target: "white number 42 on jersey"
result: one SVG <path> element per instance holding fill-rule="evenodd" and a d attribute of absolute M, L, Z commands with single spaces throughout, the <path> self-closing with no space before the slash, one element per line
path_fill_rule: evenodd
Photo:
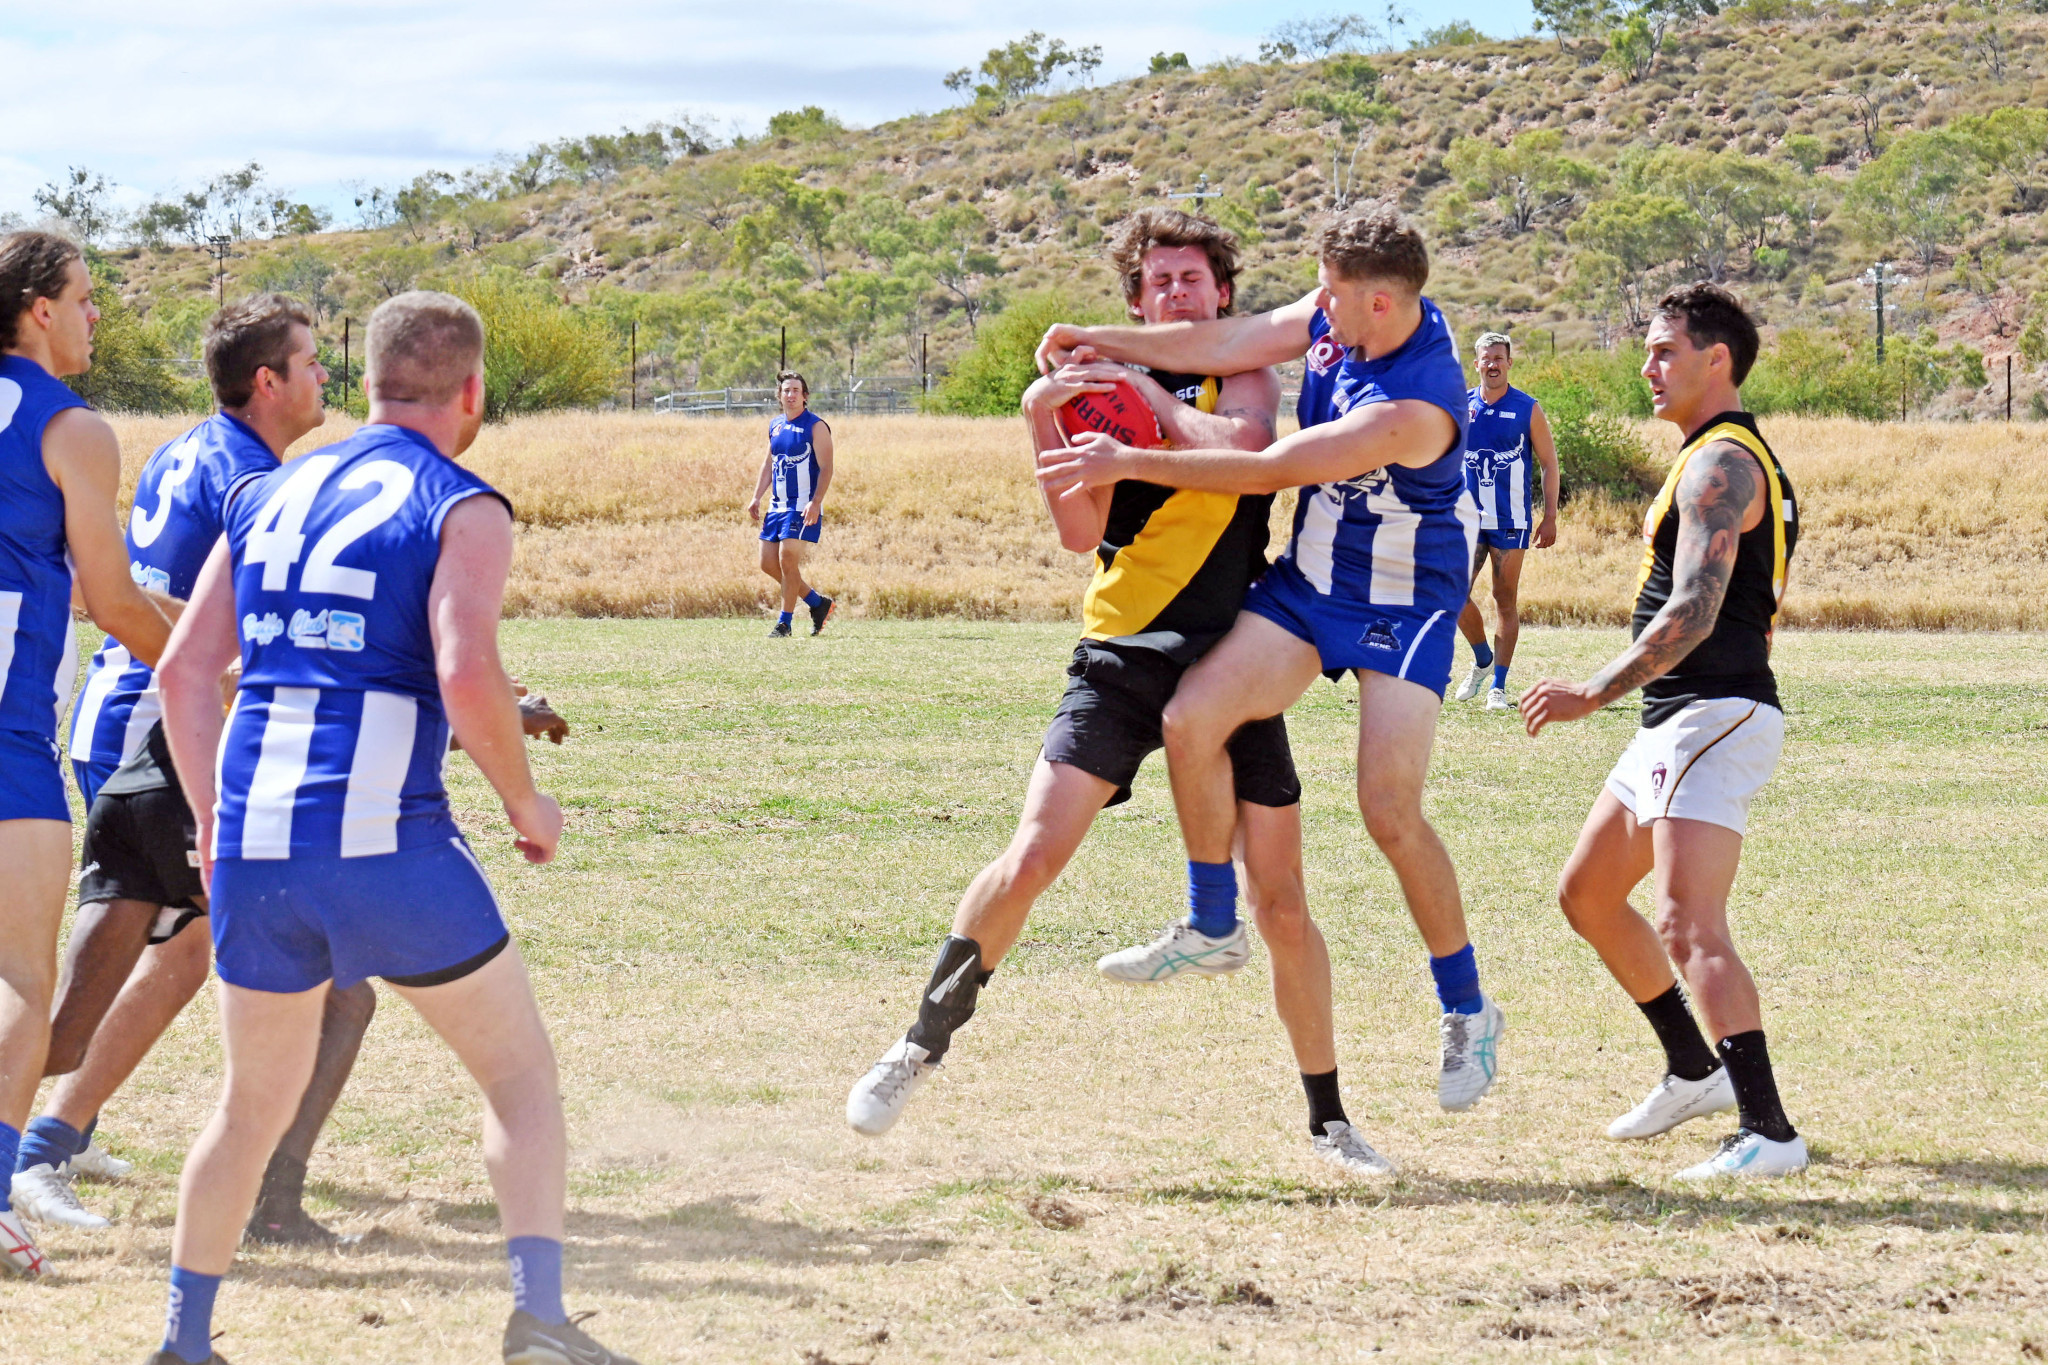
<path fill-rule="evenodd" d="M 375 571 L 338 566 L 336 560 L 348 546 L 391 518 L 403 504 L 415 482 L 411 469 L 394 461 L 376 459 L 354 469 L 336 485 L 345 492 L 377 484 L 378 494 L 336 521 L 314 545 L 300 576 L 299 590 L 374 599 L 377 578 Z M 339 462 L 339 456 L 315 455 L 305 457 L 260 510 L 246 542 L 245 563 L 263 566 L 262 588 L 267 591 L 286 590 L 290 571 L 305 549 L 304 526 L 315 499 Z"/>

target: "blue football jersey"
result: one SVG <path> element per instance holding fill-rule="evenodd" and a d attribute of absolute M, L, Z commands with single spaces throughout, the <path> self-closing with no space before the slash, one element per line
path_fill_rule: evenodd
<path fill-rule="evenodd" d="M 806 409 L 794 421 L 779 415 L 771 425 L 769 444 L 773 461 L 768 512 L 802 512 L 812 498 L 820 473 L 820 464 L 813 441 L 815 428 L 824 424 L 816 414 Z"/>
<path fill-rule="evenodd" d="M 1469 424 L 1466 442 L 1465 467 L 1466 484 L 1480 508 L 1482 530 L 1532 528 L 1533 493 L 1539 480 L 1530 433 L 1537 400 L 1512 385 L 1499 402 L 1486 403 L 1479 387 L 1469 390 Z"/>
<path fill-rule="evenodd" d="M 1386 355 L 1369 359 L 1336 344 L 1320 309 L 1311 320 L 1311 345 L 1297 411 L 1302 428 L 1331 422 L 1356 408 L 1387 401 L 1422 400 L 1443 408 L 1455 421 L 1458 435 L 1440 458 L 1421 467 L 1386 466 L 1349 480 L 1306 487 L 1299 492 L 1291 542 L 1284 555 L 1320 593 L 1370 605 L 1458 611 L 1469 593 L 1480 512 L 1466 489 L 1463 468 L 1464 433 L 1467 423 L 1466 387 L 1449 325 L 1432 301 L 1423 298 L 1421 325 L 1402 345 Z"/>
<path fill-rule="evenodd" d="M 131 576 L 142 586 L 181 600 L 189 598 L 199 572 L 222 533 L 224 509 L 232 495 L 250 480 L 276 469 L 280 462 L 255 430 L 223 412 L 159 448 L 141 469 L 126 536 Z M 118 765 L 136 753 L 161 712 L 154 672 L 109 636 L 90 662 L 72 719 L 69 756 L 81 762 Z"/>
<path fill-rule="evenodd" d="M 225 514 L 244 671 L 220 750 L 215 855 L 222 858 L 360 857 L 391 853 L 457 837 L 441 777 L 450 739 L 435 666 L 427 600 L 440 556 L 439 530 L 450 507 L 471 496 L 503 497 L 410 429 L 378 423 L 261 477 L 232 501 Z"/>
<path fill-rule="evenodd" d="M 19 355 L 0 356 L 0 730 L 28 732 L 49 743 L 54 760 L 59 708 L 69 695 L 76 664 L 71 608 L 72 576 L 67 547 L 64 497 L 44 465 L 42 441 L 49 420 L 66 409 L 88 405 L 33 361 Z"/>

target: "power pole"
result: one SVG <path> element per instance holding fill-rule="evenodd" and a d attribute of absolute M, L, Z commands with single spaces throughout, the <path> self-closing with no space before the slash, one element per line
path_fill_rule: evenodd
<path fill-rule="evenodd" d="M 207 239 L 209 251 L 216 263 L 217 306 L 224 306 L 225 262 L 232 254 L 233 237 L 226 235 L 210 235 Z"/>
<path fill-rule="evenodd" d="M 920 353 L 919 360 L 921 393 L 929 394 L 928 355 L 928 333 L 920 333 Z"/>
<path fill-rule="evenodd" d="M 1885 301 L 1886 263 L 1881 260 L 1868 269 L 1863 279 L 1874 286 L 1875 300 L 1872 309 L 1876 317 L 1876 356 L 1881 365 L 1885 358 L 1885 315 L 1888 307 Z"/>
<path fill-rule="evenodd" d="M 1196 189 L 1186 192 L 1169 192 L 1166 196 L 1169 200 L 1182 199 L 1192 200 L 1194 208 L 1199 214 L 1208 198 L 1217 196 L 1211 188 L 1205 171 L 1199 174 Z"/>
<path fill-rule="evenodd" d="M 787 329 L 786 324 L 781 327 L 781 337 L 779 367 L 779 371 L 787 369 Z"/>
<path fill-rule="evenodd" d="M 629 363 L 629 411 L 637 409 L 637 320 L 630 322 Z"/>
<path fill-rule="evenodd" d="M 344 355 L 342 400 L 345 408 L 349 395 L 351 382 L 350 363 L 350 319 L 345 316 L 343 343 Z"/>
<path fill-rule="evenodd" d="M 2012 391 L 2013 357 L 2009 352 L 2005 358 L 2005 419 L 2009 424 L 2012 419 Z"/>

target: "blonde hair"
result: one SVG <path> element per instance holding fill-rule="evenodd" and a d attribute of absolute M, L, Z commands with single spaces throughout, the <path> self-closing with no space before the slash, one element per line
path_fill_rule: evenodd
<path fill-rule="evenodd" d="M 415 290 L 397 295 L 379 306 L 371 315 L 368 331 L 366 388 L 372 398 L 392 402 L 445 403 L 455 397 L 469 376 L 482 370 L 485 329 L 474 307 L 450 294 Z"/>

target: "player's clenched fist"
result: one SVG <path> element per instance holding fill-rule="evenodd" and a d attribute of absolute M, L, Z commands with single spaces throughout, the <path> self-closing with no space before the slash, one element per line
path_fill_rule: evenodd
<path fill-rule="evenodd" d="M 1543 679 L 1523 694 L 1518 705 L 1528 734 L 1536 737 L 1547 724 L 1580 719 L 1598 709 L 1602 704 L 1598 697 L 1590 693 L 1581 685 L 1558 679 Z"/>
<path fill-rule="evenodd" d="M 1063 497 L 1077 490 L 1110 485 L 1129 475 L 1126 463 L 1133 449 L 1104 434 L 1091 432 L 1074 438 L 1072 445 L 1062 450 L 1048 450 L 1040 454 L 1037 476 L 1048 497 Z"/>
<path fill-rule="evenodd" d="M 1070 324 L 1059 323 L 1049 327 L 1036 352 L 1037 365 L 1041 374 L 1049 374 L 1059 367 L 1072 363 L 1087 363 L 1100 358 L 1088 342 L 1088 329 Z"/>
<path fill-rule="evenodd" d="M 543 864 L 551 860 L 558 850 L 564 822 L 561 810 L 554 798 L 536 790 L 516 806 L 508 800 L 505 806 L 507 815 L 517 834 L 513 844 L 529 863 Z"/>

